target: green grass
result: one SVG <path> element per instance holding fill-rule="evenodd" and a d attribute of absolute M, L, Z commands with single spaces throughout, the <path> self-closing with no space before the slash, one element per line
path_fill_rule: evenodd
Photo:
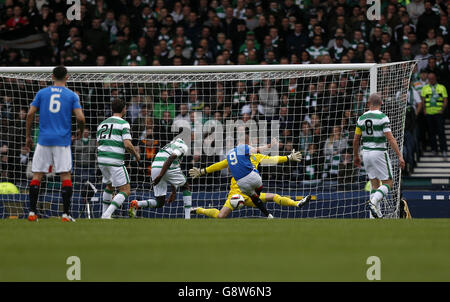
<path fill-rule="evenodd" d="M 81 281 L 366 281 L 367 259 L 371 255 L 381 258 L 381 281 L 450 281 L 450 219 L 414 220 L 385 220 L 301 219 L 293 220 L 237 219 L 215 220 L 211 219 L 171 220 L 149 219 L 79 220 L 75 223 L 63 223 L 55 219 L 42 219 L 37 223 L 31 223 L 25 220 L 0 220 L 0 281 L 66 281 L 67 257 L 78 256 L 81 260 Z"/>

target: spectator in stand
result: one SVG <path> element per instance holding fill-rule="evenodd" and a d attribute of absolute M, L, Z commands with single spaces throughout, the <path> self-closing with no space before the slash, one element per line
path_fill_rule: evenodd
<path fill-rule="evenodd" d="M 424 2 L 424 6 L 425 10 L 422 15 L 418 18 L 417 27 L 417 31 L 418 37 L 421 41 L 422 40 L 426 39 L 427 33 L 429 29 L 431 29 L 438 28 L 440 23 L 440 19 L 438 15 L 432 10 L 432 6 L 433 6 L 432 2 L 428 0 L 427 0 L 425 1 Z"/>
<path fill-rule="evenodd" d="M 420 46 L 420 53 L 417 55 L 416 55 L 414 59 L 419 61 L 417 63 L 419 71 L 426 68 L 427 66 L 427 61 L 430 56 L 431 58 L 431 54 L 429 54 L 428 50 L 428 46 L 427 44 L 423 42 Z"/>
<path fill-rule="evenodd" d="M 402 61 L 406 61 L 413 60 L 413 56 L 411 50 L 411 44 L 407 43 L 405 43 L 401 46 L 400 59 Z"/>
<path fill-rule="evenodd" d="M 342 36 L 337 36 L 335 39 L 335 43 L 328 51 L 334 63 L 340 63 L 342 56 L 346 51 L 347 50 L 344 46 L 344 41 Z"/>
<path fill-rule="evenodd" d="M 160 96 L 159 101 L 154 104 L 153 113 L 155 118 L 160 119 L 163 117 L 163 113 L 165 112 L 169 112 L 171 118 L 175 118 L 175 105 L 173 101 L 173 98 L 169 95 L 169 91 L 167 90 L 162 90 L 160 94 Z"/>
<path fill-rule="evenodd" d="M 422 0 L 412 0 L 407 6 L 407 11 L 410 17 L 413 24 L 417 24 L 419 18 L 425 11 L 424 1 Z"/>
<path fill-rule="evenodd" d="M 287 36 L 286 41 L 287 45 L 286 46 L 290 54 L 295 53 L 299 53 L 307 48 L 307 46 L 309 42 L 308 36 L 304 33 L 303 28 L 303 24 L 298 22 L 295 25 L 293 33 Z"/>
<path fill-rule="evenodd" d="M 6 25 L 6 26 L 8 29 L 9 30 L 13 30 L 20 27 L 24 26 L 28 24 L 28 21 L 27 17 L 22 15 L 22 7 L 18 5 L 15 5 L 13 9 L 13 16 L 7 20 Z"/>
<path fill-rule="evenodd" d="M 86 31 L 83 39 L 86 43 L 86 48 L 90 54 L 94 56 L 103 55 L 107 54 L 108 45 L 109 45 L 110 38 L 108 33 L 102 30 L 101 25 L 101 18 L 95 18 L 92 22 L 92 27 Z"/>
<path fill-rule="evenodd" d="M 129 53 L 124 59 L 122 63 L 123 66 L 128 66 L 132 65 L 143 66 L 147 64 L 145 57 L 144 57 L 139 54 L 138 47 L 137 45 L 133 43 L 129 47 Z"/>
<path fill-rule="evenodd" d="M 323 43 L 322 38 L 320 35 L 315 35 L 313 38 L 313 45 L 307 48 L 306 50 L 312 59 L 315 60 L 320 56 L 329 54 L 328 50 L 324 47 L 322 43 Z"/>
<path fill-rule="evenodd" d="M 272 85 L 272 80 L 266 79 L 267 80 L 263 80 L 263 86 L 258 90 L 258 94 L 259 100 L 261 104 L 264 108 L 264 112 L 266 119 L 270 120 L 274 118 L 274 116 L 277 112 L 276 113 L 276 109 L 279 103 L 279 98 L 277 90 Z"/>

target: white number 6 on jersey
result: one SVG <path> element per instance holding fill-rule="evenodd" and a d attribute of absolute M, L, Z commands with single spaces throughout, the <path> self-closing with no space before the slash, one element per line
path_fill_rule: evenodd
<path fill-rule="evenodd" d="M 60 110 L 61 103 L 60 102 L 58 99 L 60 98 L 60 94 L 52 94 L 50 99 L 49 108 L 50 112 L 55 113 L 59 112 Z"/>

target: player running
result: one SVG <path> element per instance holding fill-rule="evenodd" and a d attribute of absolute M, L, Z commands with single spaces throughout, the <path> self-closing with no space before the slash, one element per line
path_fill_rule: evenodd
<path fill-rule="evenodd" d="M 242 193 L 234 177 L 231 179 L 230 190 L 227 199 L 220 212 L 218 209 L 212 208 L 205 209 L 200 207 L 192 208 L 191 212 L 193 212 L 213 218 L 226 218 L 235 209 L 230 205 L 230 200 L 233 195 L 238 194 L 244 197 L 245 201 L 244 205 L 250 207 L 256 207 L 249 196 Z M 271 163 L 283 163 L 289 161 L 301 162 L 301 152 L 293 150 L 291 154 L 287 156 L 269 156 L 258 153 L 250 155 L 250 161 L 256 170 L 260 164 Z M 311 199 L 310 194 L 299 201 L 295 201 L 287 197 L 272 193 L 261 193 L 260 198 L 262 202 L 267 202 L 272 201 L 282 206 L 301 207 L 305 206 Z M 209 166 L 203 169 L 195 168 L 190 169 L 189 173 L 191 177 L 196 178 L 204 175 L 208 173 L 212 173 L 228 167 L 227 159 Z"/>
<path fill-rule="evenodd" d="M 170 203 L 175 199 L 177 187 L 183 191 L 183 199 L 185 211 L 185 219 L 190 219 L 190 211 L 192 203 L 192 195 L 186 178 L 181 169 L 180 164 L 182 157 L 188 152 L 188 147 L 184 141 L 180 138 L 176 138 L 165 146 L 157 153 L 151 166 L 151 174 L 155 199 L 149 199 L 140 201 L 134 200 L 131 202 L 129 212 L 130 217 L 135 217 L 138 208 L 146 207 L 155 208 L 162 208 L 166 202 Z M 169 197 L 166 201 L 167 187 L 169 184 L 172 189 L 171 195 Z"/>
<path fill-rule="evenodd" d="M 369 106 L 369 110 L 359 117 L 356 128 L 353 143 L 354 165 L 361 168 L 361 161 L 359 154 L 360 139 L 362 136 L 362 145 L 364 166 L 368 174 L 372 189 L 370 193 L 370 200 L 368 204 L 370 210 L 371 218 L 383 218 L 380 208 L 380 201 L 387 196 L 393 185 L 390 159 L 387 150 L 386 142 L 388 142 L 398 157 L 399 166 L 402 170 L 406 166 L 396 140 L 391 131 L 389 118 L 383 113 L 380 110 L 382 103 L 381 97 L 377 94 L 371 94 L 368 101 Z M 382 184 L 380 187 L 380 179 Z"/>
<path fill-rule="evenodd" d="M 75 114 L 79 129 L 78 135 L 84 131 L 85 123 L 85 118 L 80 104 L 78 95 L 71 90 L 65 87 L 68 79 L 67 69 L 63 66 L 58 66 L 53 69 L 52 75 L 53 85 L 39 90 L 30 106 L 26 120 L 26 146 L 31 149 L 33 143 L 31 135 L 32 126 L 36 112 L 39 111 L 40 118 L 39 123 L 39 133 L 37 143 L 32 162 L 32 168 L 33 176 L 31 181 L 29 190 L 30 210 L 28 217 L 28 221 L 37 221 L 37 203 L 41 181 L 44 175 L 49 172 L 50 166 L 57 173 L 59 173 L 62 184 L 61 193 L 63 201 L 63 209 L 62 222 L 75 221 L 70 215 L 70 207 L 73 189 L 71 178 L 72 162 L 71 145 L 72 113 Z"/>
<path fill-rule="evenodd" d="M 98 153 L 97 154 L 99 167 L 103 177 L 103 181 L 106 185 L 103 195 L 103 204 L 102 219 L 110 219 L 114 211 L 121 206 L 128 197 L 130 193 L 130 180 L 126 168 L 124 164 L 125 150 L 132 154 L 138 163 L 141 157 L 134 147 L 131 142 L 132 138 L 131 136 L 129 123 L 122 118 L 126 113 L 126 102 L 120 99 L 115 99 L 112 103 L 112 109 L 113 115 L 100 123 L 97 128 Z M 113 199 L 112 197 L 115 187 L 119 192 Z"/>

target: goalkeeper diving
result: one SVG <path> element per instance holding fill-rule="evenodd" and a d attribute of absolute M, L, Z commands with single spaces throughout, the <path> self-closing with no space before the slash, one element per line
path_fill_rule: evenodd
<path fill-rule="evenodd" d="M 234 209 L 230 202 L 231 198 L 236 194 L 242 195 L 245 201 L 244 205 L 250 207 L 257 207 L 269 218 L 274 218 L 266 209 L 263 203 L 272 201 L 282 206 L 302 207 L 308 203 L 311 199 L 311 194 L 299 201 L 295 201 L 289 198 L 273 193 L 261 193 L 262 185 L 261 179 L 257 167 L 261 164 L 277 164 L 290 161 L 297 162 L 301 162 L 301 152 L 293 150 L 291 154 L 287 156 L 269 156 L 259 153 L 272 146 L 274 142 L 266 147 L 255 148 L 247 145 L 240 145 L 228 152 L 226 159 L 202 169 L 195 167 L 189 170 L 189 175 L 194 179 L 207 174 L 212 173 L 230 167 L 233 176 L 231 180 L 230 189 L 225 203 L 220 211 L 215 208 L 209 208 L 205 209 L 200 207 L 192 208 L 191 211 L 197 214 L 207 216 L 213 218 L 226 218 Z M 256 184 L 254 192 L 245 189 L 246 182 L 249 183 L 249 178 L 252 178 Z M 246 172 L 248 175 L 243 176 Z M 244 186 L 242 183 L 244 179 Z"/>

